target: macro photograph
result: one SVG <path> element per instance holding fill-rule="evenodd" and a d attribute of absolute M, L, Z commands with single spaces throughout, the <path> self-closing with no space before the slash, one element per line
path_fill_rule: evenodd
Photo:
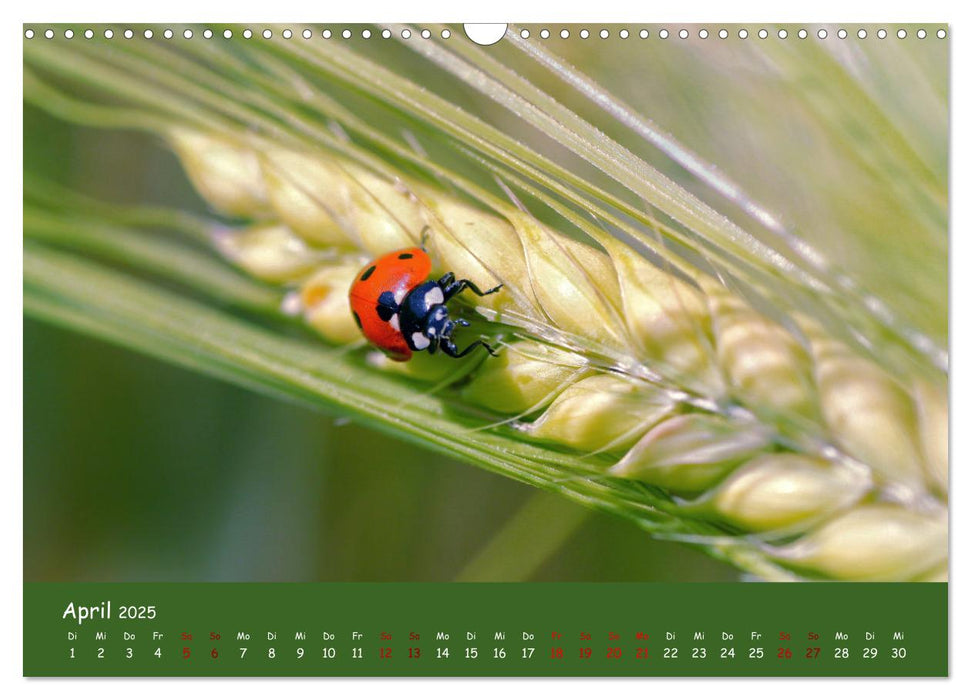
<path fill-rule="evenodd" d="M 27 24 L 23 33 L 24 581 L 29 582 L 938 582 L 948 579 L 948 353 L 949 33 L 947 25 L 511 24 L 492 42 L 471 39 L 460 24 Z"/>

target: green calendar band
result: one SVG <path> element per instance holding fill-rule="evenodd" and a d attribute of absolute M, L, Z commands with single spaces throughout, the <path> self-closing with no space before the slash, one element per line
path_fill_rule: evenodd
<path fill-rule="evenodd" d="M 24 589 L 24 675 L 29 676 L 904 676 L 947 676 L 947 584 L 938 583 L 665 584 L 661 583 L 395 584 L 287 583 L 26 583 Z"/>

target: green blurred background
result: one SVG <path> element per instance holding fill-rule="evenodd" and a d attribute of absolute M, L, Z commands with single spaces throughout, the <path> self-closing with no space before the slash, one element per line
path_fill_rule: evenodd
<path fill-rule="evenodd" d="M 24 577 L 30 581 L 449 581 L 460 577 L 488 580 L 599 581 L 654 580 L 731 580 L 737 572 L 682 544 L 653 540 L 631 523 L 581 507 L 382 434 L 30 320 L 24 322 Z M 25 170 L 107 201 L 169 204 L 204 212 L 206 208 L 189 186 L 175 158 L 154 139 L 137 134 L 71 127 L 27 106 L 24 115 Z"/>

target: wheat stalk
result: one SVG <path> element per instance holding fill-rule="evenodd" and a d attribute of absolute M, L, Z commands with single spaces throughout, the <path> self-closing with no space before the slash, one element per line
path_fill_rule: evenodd
<path fill-rule="evenodd" d="M 906 351 L 902 363 L 924 362 L 922 371 L 888 371 L 858 339 L 887 321 L 852 305 L 833 322 L 836 297 L 806 290 L 853 292 L 823 265 L 798 266 L 722 217 L 682 188 L 468 44 L 458 43 L 455 54 L 434 43 L 415 45 L 424 56 L 540 126 L 548 126 L 609 175 L 651 203 L 653 209 L 634 207 L 359 54 L 342 47 L 274 43 L 253 51 L 258 70 L 232 52 L 193 47 L 188 57 L 138 44 L 126 49 L 126 72 L 106 67 L 107 49 L 46 50 L 31 57 L 41 70 L 76 76 L 118 93 L 133 105 L 127 125 L 159 133 L 178 155 L 193 186 L 215 211 L 251 224 L 202 226 L 210 247 L 253 277 L 290 289 L 278 313 L 301 319 L 332 345 L 361 344 L 347 305 L 347 289 L 365 259 L 418 243 L 424 234 L 437 271 L 451 271 L 484 287 L 502 283 L 503 292 L 476 300 L 473 331 L 501 342 L 501 358 L 451 364 L 424 357 L 402 366 L 368 355 L 372 372 L 409 375 L 452 406 L 477 407 L 487 417 L 467 429 L 474 437 L 506 433 L 575 457 L 555 468 L 552 482 L 612 490 L 627 482 L 655 488 L 681 524 L 667 535 L 732 552 L 733 561 L 767 576 L 857 580 L 938 580 L 947 572 L 947 375 L 933 369 L 935 354 Z M 506 197 L 386 135 L 325 93 L 307 89 L 307 75 L 352 82 L 440 128 L 470 152 L 501 184 Z M 87 101 L 79 106 L 38 80 L 28 90 L 44 108 L 97 121 L 118 120 L 118 110 Z M 521 206 L 513 190 L 557 214 L 563 232 Z M 218 76 L 252 79 L 258 90 L 216 89 Z M 195 83 L 152 64 L 161 58 L 191 72 Z M 699 248 L 705 255 L 677 254 L 665 239 Z M 346 129 L 373 144 L 366 149 L 345 136 Z M 684 521 L 713 524 L 714 530 L 683 528 Z M 924 336 L 907 328 L 900 345 Z M 155 81 L 156 93 L 138 86 L 137 79 Z M 143 111 L 164 104 L 163 117 Z M 302 109 L 287 113 L 287 99 Z"/>

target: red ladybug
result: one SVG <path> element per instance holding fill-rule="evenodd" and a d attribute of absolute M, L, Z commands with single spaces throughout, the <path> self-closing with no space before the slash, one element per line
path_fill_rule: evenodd
<path fill-rule="evenodd" d="M 433 265 L 424 249 L 416 247 L 392 252 L 368 264 L 356 277 L 350 288 L 349 301 L 356 323 L 368 340 L 395 361 L 408 361 L 414 351 L 426 350 L 433 355 L 439 348 L 448 356 L 458 358 L 464 356 L 480 345 L 495 356 L 494 349 L 482 340 L 477 340 L 459 352 L 451 338 L 455 326 L 469 326 L 466 320 L 451 320 L 446 305 L 449 300 L 467 288 L 480 297 L 497 292 L 503 285 L 484 291 L 468 280 L 456 280 L 454 273 L 449 272 L 437 281 L 428 279 Z"/>

